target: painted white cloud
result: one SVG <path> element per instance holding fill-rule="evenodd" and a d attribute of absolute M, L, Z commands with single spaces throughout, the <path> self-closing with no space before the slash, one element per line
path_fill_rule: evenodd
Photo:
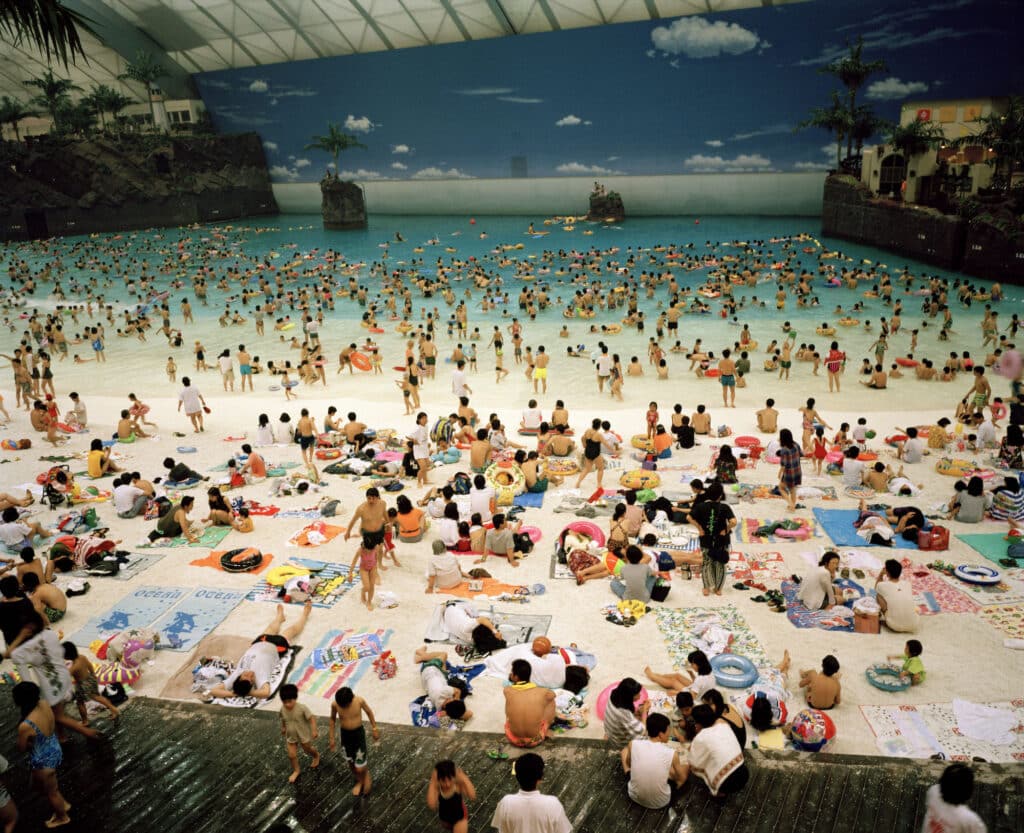
<path fill-rule="evenodd" d="M 372 122 L 370 118 L 366 116 L 357 117 L 349 113 L 346 118 L 344 124 L 344 129 L 354 132 L 363 133 L 367 133 L 373 130 L 376 125 Z"/>
<path fill-rule="evenodd" d="M 651 37 L 654 47 L 661 52 L 673 55 L 681 55 L 694 59 L 716 57 L 723 54 L 738 55 L 751 51 L 759 46 L 760 40 L 757 34 L 737 24 L 720 21 L 712 22 L 702 17 L 678 17 L 669 27 L 659 26 L 652 31 Z"/>
<path fill-rule="evenodd" d="M 725 144 L 722 140 L 714 139 L 705 141 L 705 145 L 710 147 L 717 148 L 721 147 Z"/>
<path fill-rule="evenodd" d="M 397 144 L 392 147 L 392 154 L 407 154 L 411 152 L 410 146 L 406 144 Z"/>
<path fill-rule="evenodd" d="M 899 77 L 891 76 L 891 77 L 874 82 L 869 85 L 866 92 L 866 98 L 874 100 L 900 100 L 919 93 L 927 92 L 929 88 L 927 83 L 915 81 L 904 82 Z"/>
<path fill-rule="evenodd" d="M 606 161 L 611 162 L 618 160 L 620 157 L 616 155 L 612 155 L 607 157 Z"/>
<path fill-rule="evenodd" d="M 271 152 L 276 152 L 280 149 L 277 143 L 272 141 L 264 141 L 263 144 L 264 149 Z"/>
<path fill-rule="evenodd" d="M 435 166 L 425 168 L 418 171 L 412 175 L 412 179 L 463 179 L 474 178 L 473 175 L 463 172 L 455 168 L 444 169 Z"/>
<path fill-rule="evenodd" d="M 408 166 L 400 162 L 395 161 L 391 165 L 391 169 L 398 170 L 402 171 L 407 170 Z"/>
<path fill-rule="evenodd" d="M 498 96 L 498 100 L 510 103 L 523 104 L 531 105 L 536 104 L 543 103 L 544 99 L 518 96 Z"/>
<path fill-rule="evenodd" d="M 741 141 L 768 135 L 775 135 L 788 133 L 792 131 L 792 125 L 784 123 L 777 123 L 761 127 L 752 131 L 735 134 L 729 137 L 729 141 Z"/>
<path fill-rule="evenodd" d="M 740 154 L 730 160 L 719 155 L 694 154 L 684 161 L 684 167 L 693 172 L 730 172 L 761 171 L 771 169 L 771 160 L 760 154 Z"/>
<path fill-rule="evenodd" d="M 300 168 L 307 167 L 311 165 L 311 161 L 305 158 L 301 158 L 295 160 L 294 164 L 296 168 Z"/>
<path fill-rule="evenodd" d="M 318 91 L 307 88 L 292 88 L 275 86 L 275 95 L 278 97 L 314 97 L 318 95 Z"/>
<path fill-rule="evenodd" d="M 387 177 L 376 171 L 361 169 L 353 170 L 343 170 L 339 172 L 338 177 L 344 180 L 359 180 L 382 179 L 386 179 Z"/>
<path fill-rule="evenodd" d="M 275 179 L 283 179 L 293 181 L 299 178 L 299 173 L 296 169 L 288 167 L 284 165 L 276 165 L 269 168 L 270 176 Z"/>
<path fill-rule="evenodd" d="M 811 161 L 801 161 L 793 164 L 793 169 L 797 171 L 824 171 L 828 170 L 832 167 L 826 163 L 822 163 Z"/>
<path fill-rule="evenodd" d="M 456 92 L 461 95 L 474 96 L 491 96 L 508 95 L 515 92 L 514 88 L 481 87 L 479 88 L 473 88 L 458 90 Z"/>
<path fill-rule="evenodd" d="M 583 174 L 590 175 L 623 175 L 623 172 L 606 168 L 598 165 L 587 165 L 574 161 L 561 164 L 555 168 L 556 172 L 564 174 L 573 175 Z"/>
<path fill-rule="evenodd" d="M 266 93 L 270 87 L 265 80 L 257 79 L 250 83 L 248 88 L 250 92 L 257 93 Z"/>
<path fill-rule="evenodd" d="M 555 125 L 560 127 L 569 126 L 576 126 L 583 123 L 583 119 L 572 114 L 568 114 L 555 122 Z"/>

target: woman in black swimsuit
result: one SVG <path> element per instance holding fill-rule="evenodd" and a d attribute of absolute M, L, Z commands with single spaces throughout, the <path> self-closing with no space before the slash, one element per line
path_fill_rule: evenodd
<path fill-rule="evenodd" d="M 450 760 L 443 760 L 436 764 L 427 790 L 427 804 L 430 809 L 436 809 L 440 820 L 445 829 L 458 833 L 468 833 L 468 811 L 465 802 L 475 800 L 476 794 L 474 786 L 465 773 Z"/>
<path fill-rule="evenodd" d="M 597 471 L 597 483 L 598 489 L 602 488 L 603 477 L 605 466 L 604 459 L 601 454 L 603 435 L 601 429 L 601 419 L 597 418 L 592 421 L 592 426 L 582 435 L 583 453 L 583 462 L 576 488 L 579 488 L 584 478 L 592 471 Z"/>

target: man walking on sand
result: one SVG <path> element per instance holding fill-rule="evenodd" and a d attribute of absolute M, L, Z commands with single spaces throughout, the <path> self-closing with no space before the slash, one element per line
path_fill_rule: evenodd
<path fill-rule="evenodd" d="M 182 377 L 183 387 L 179 393 L 178 411 L 180 412 L 184 405 L 184 412 L 191 422 L 196 433 L 204 432 L 204 411 L 206 407 L 205 400 L 197 388 L 192 387 L 190 377 Z"/>
<path fill-rule="evenodd" d="M 546 354 L 544 346 L 540 346 L 534 359 L 533 382 L 534 393 L 538 393 L 538 380 L 541 384 L 543 393 L 547 392 L 547 384 L 548 366 L 550 359 L 550 355 Z"/>

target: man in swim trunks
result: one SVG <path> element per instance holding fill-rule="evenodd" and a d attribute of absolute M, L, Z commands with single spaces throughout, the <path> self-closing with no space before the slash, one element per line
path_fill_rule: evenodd
<path fill-rule="evenodd" d="M 387 508 L 385 503 L 380 497 L 379 490 L 375 487 L 370 487 L 366 493 L 366 500 L 356 509 L 343 537 L 348 540 L 357 522 L 362 536 L 364 549 L 378 549 L 378 559 L 383 559 L 384 554 L 383 547 L 385 536 L 385 527 L 387 520 Z"/>
<path fill-rule="evenodd" d="M 352 791 L 353 795 L 364 796 L 369 794 L 372 784 L 372 780 L 368 769 L 366 735 L 362 722 L 362 713 L 365 712 L 370 722 L 372 734 L 375 741 L 379 741 L 380 735 L 373 712 L 363 698 L 355 696 L 350 687 L 343 687 L 336 692 L 330 713 L 329 749 L 333 751 L 336 747 L 335 725 L 340 721 L 340 736 L 345 757 L 351 771 L 356 779 L 356 784 Z"/>
<path fill-rule="evenodd" d="M 235 671 L 221 684 L 213 687 L 205 695 L 210 698 L 252 697 L 259 699 L 267 699 L 273 695 L 271 680 L 281 657 L 285 655 L 293 642 L 301 633 L 309 617 L 312 607 L 312 601 L 308 598 L 297 622 L 284 629 L 285 617 L 283 605 L 279 604 L 275 616 L 263 633 L 257 637 L 236 664 Z"/>
<path fill-rule="evenodd" d="M 540 745 L 547 737 L 547 733 L 555 718 L 555 695 L 552 690 L 539 687 L 531 681 L 532 667 L 525 659 L 516 659 L 512 664 L 509 676 L 510 686 L 504 688 L 506 721 L 505 726 L 506 737 L 514 745 L 520 748 L 532 748 Z"/>
<path fill-rule="evenodd" d="M 991 395 L 991 385 L 985 377 L 985 367 L 979 366 L 974 368 L 974 382 L 966 397 L 972 405 L 974 409 L 974 415 L 976 419 L 982 418 L 984 410 Z"/>
<path fill-rule="evenodd" d="M 239 366 L 239 371 L 241 379 L 241 385 L 240 390 L 244 392 L 247 380 L 250 392 L 253 390 L 252 381 L 252 362 L 250 354 L 245 350 L 245 345 L 239 344 L 236 356 Z"/>
<path fill-rule="evenodd" d="M 547 392 L 547 382 L 548 366 L 550 359 L 550 355 L 546 354 L 544 346 L 540 346 L 534 360 L 533 385 L 534 393 L 538 392 L 538 380 L 541 384 L 543 393 Z"/>

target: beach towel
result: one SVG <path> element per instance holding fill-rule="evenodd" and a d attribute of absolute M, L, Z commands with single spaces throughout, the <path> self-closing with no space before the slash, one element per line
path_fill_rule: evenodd
<path fill-rule="evenodd" d="M 659 606 L 654 611 L 658 627 L 666 644 L 667 650 L 675 668 L 682 670 L 687 668 L 687 655 L 692 651 L 698 649 L 707 651 L 708 646 L 701 642 L 699 635 L 712 626 L 723 629 L 730 634 L 727 652 L 745 656 L 758 667 L 771 665 L 765 650 L 744 617 L 733 604 L 712 608 L 695 607 L 684 609 L 675 609 Z"/>
<path fill-rule="evenodd" d="M 914 597 L 919 615 L 933 615 L 939 613 L 974 614 L 983 608 L 959 589 L 952 586 L 939 574 L 920 564 L 914 564 L 908 557 L 901 561 L 903 568 L 902 579 L 910 581 Z"/>
<path fill-rule="evenodd" d="M 141 548 L 170 548 L 183 546 L 212 548 L 217 546 L 232 532 L 232 528 L 227 526 L 212 526 L 205 529 L 198 539 L 196 543 L 190 543 L 186 537 L 168 538 L 160 538 L 153 542 L 137 545 Z"/>
<path fill-rule="evenodd" d="M 87 646 L 95 640 L 103 641 L 128 628 L 147 628 L 189 594 L 190 590 L 186 588 L 143 586 L 136 589 L 122 598 L 103 614 L 93 617 L 78 631 L 68 638 L 78 646 Z"/>
<path fill-rule="evenodd" d="M 482 595 L 493 597 L 503 594 L 516 594 L 521 592 L 522 585 L 518 585 L 503 583 L 493 578 L 479 579 L 482 583 L 482 589 L 470 589 L 468 580 L 450 588 L 435 588 L 437 593 L 457 596 L 470 599 Z"/>
<path fill-rule="evenodd" d="M 980 609 L 980 615 L 983 621 L 1010 638 L 1019 639 L 1024 639 L 1024 605 L 997 605 L 995 606 L 987 606 Z"/>
<path fill-rule="evenodd" d="M 857 520 L 859 513 L 857 509 L 830 509 L 814 508 L 813 512 L 816 519 L 825 533 L 833 542 L 834 546 L 863 547 L 875 546 L 859 536 L 853 522 Z M 916 541 L 912 542 L 907 541 L 897 534 L 893 539 L 893 549 L 917 549 Z"/>
<path fill-rule="evenodd" d="M 981 585 L 964 582 L 957 577 L 940 574 L 943 580 L 952 587 L 964 593 L 973 601 L 982 606 L 997 605 L 1010 605 L 1024 603 L 1024 569 L 1016 568 L 1001 568 L 1001 579 L 999 583 L 994 585 Z"/>
<path fill-rule="evenodd" d="M 792 543 L 801 539 L 784 537 L 776 534 L 762 535 L 754 534 L 760 530 L 785 521 L 797 522 L 809 527 L 811 531 L 810 537 L 822 537 L 822 530 L 814 520 L 798 518 L 782 519 L 777 521 L 764 519 L 742 518 L 736 528 L 737 535 L 740 541 L 747 544 L 780 543 Z"/>
<path fill-rule="evenodd" d="M 329 542 L 345 531 L 345 527 L 333 525 L 320 521 L 308 525 L 292 536 L 287 543 L 291 546 L 318 547 Z"/>
<path fill-rule="evenodd" d="M 211 551 L 206 557 L 189 561 L 190 566 L 207 567 L 226 572 L 221 565 L 221 558 L 228 550 Z M 248 574 L 259 574 L 269 566 L 273 560 L 273 554 L 263 553 L 263 557 L 259 566 L 251 570 L 245 571 Z"/>
<path fill-rule="evenodd" d="M 1009 543 L 1004 536 L 1004 533 L 977 533 L 973 534 L 959 534 L 955 537 L 985 558 L 1001 568 L 1000 560 L 1007 558 L 1007 554 Z"/>
<path fill-rule="evenodd" d="M 782 581 L 781 590 L 786 600 L 787 618 L 795 627 L 803 629 L 816 628 L 824 630 L 854 632 L 854 627 L 852 610 L 841 605 L 837 605 L 828 610 L 811 611 L 798 600 L 799 586 L 791 581 Z M 863 588 L 847 580 L 837 579 L 836 583 L 841 585 L 842 581 L 863 593 Z"/>
<path fill-rule="evenodd" d="M 526 492 L 515 496 L 513 500 L 513 505 L 528 508 L 541 508 L 543 504 L 545 492 L 535 493 Z"/>
<path fill-rule="evenodd" d="M 291 558 L 288 563 L 314 570 L 315 575 L 322 580 L 315 589 L 312 598 L 313 607 L 330 608 L 354 586 L 359 585 L 360 579 L 357 571 L 352 584 L 348 582 L 349 569 L 348 565 L 326 562 L 315 562 L 297 558 Z M 246 594 L 246 599 L 253 601 L 280 603 L 289 603 L 279 596 L 280 587 L 269 585 L 265 580 L 261 580 Z M 297 601 L 292 604 L 302 604 Z"/>
<path fill-rule="evenodd" d="M 167 553 L 127 553 L 126 560 L 120 561 L 119 571 L 108 577 L 116 580 L 125 581 L 130 580 L 164 558 Z M 91 581 L 95 578 L 101 578 L 101 576 L 91 575 L 85 568 L 72 571 L 70 575 L 77 578 L 82 578 Z"/>
<path fill-rule="evenodd" d="M 198 642 L 220 624 L 226 617 L 245 597 L 245 593 L 241 591 L 209 588 L 195 588 L 149 627 L 161 633 L 161 644 L 177 651 L 191 650 Z"/>
<path fill-rule="evenodd" d="M 323 517 L 318 507 L 307 509 L 293 509 L 281 510 L 273 516 L 278 519 L 298 519 L 315 520 Z"/>
<path fill-rule="evenodd" d="M 776 552 L 757 553 L 753 552 L 734 552 L 730 553 L 730 561 L 727 568 L 731 575 L 731 581 L 753 581 L 759 583 L 777 582 L 786 579 L 790 574 L 780 553 Z"/>
<path fill-rule="evenodd" d="M 313 655 L 324 657 L 339 653 L 344 654 L 346 645 L 367 644 L 368 637 L 373 636 L 373 645 L 379 645 L 383 651 L 395 631 L 388 629 L 379 629 L 370 633 L 356 633 L 353 629 L 329 631 L 318 645 L 290 676 L 290 681 L 297 686 L 302 693 L 331 700 L 339 689 L 345 686 L 355 687 L 372 665 L 375 655 L 367 654 L 354 660 L 324 668 L 313 666 Z"/>
<path fill-rule="evenodd" d="M 281 511 L 280 507 L 273 505 L 264 505 L 254 500 L 245 501 L 243 506 L 248 509 L 251 516 L 260 516 L 269 517 L 278 515 Z"/>

